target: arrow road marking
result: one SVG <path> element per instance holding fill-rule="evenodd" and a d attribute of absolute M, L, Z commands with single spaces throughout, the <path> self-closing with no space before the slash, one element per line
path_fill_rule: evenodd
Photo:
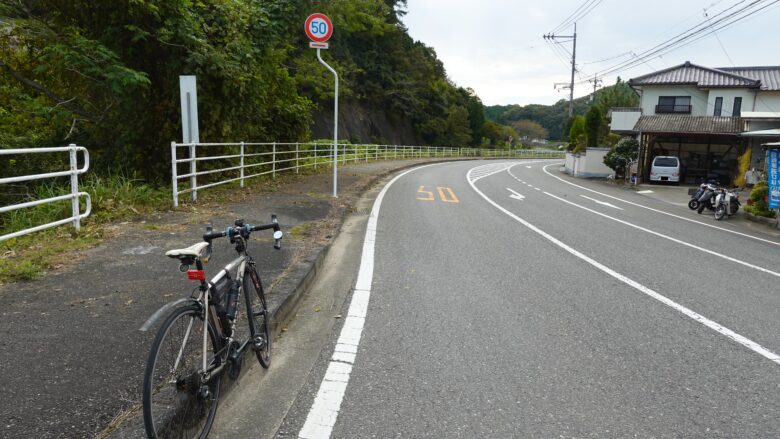
<path fill-rule="evenodd" d="M 492 205 L 527 228 L 533 231 L 567 252 L 606 274 L 630 286 L 648 296 L 678 311 L 692 319 L 736 342 L 758 354 L 763 356 L 776 364 L 780 366 L 780 356 L 749 339 L 696 312 L 677 303 L 655 291 L 615 271 L 571 247 L 501 206 L 478 189 L 471 179 L 469 182 L 475 192 Z M 567 201 L 548 193 L 551 196 L 565 202 L 571 203 Z M 602 213 L 594 212 L 602 216 Z"/>
<path fill-rule="evenodd" d="M 606 206 L 616 209 L 621 210 L 625 210 L 621 208 L 606 202 L 600 201 L 596 199 L 583 195 L 579 195 L 582 197 L 595 202 L 595 203 Z"/>
<path fill-rule="evenodd" d="M 509 196 L 511 197 L 510 198 L 516 199 L 521 201 L 526 197 L 509 188 L 505 188 L 513 194 Z"/>

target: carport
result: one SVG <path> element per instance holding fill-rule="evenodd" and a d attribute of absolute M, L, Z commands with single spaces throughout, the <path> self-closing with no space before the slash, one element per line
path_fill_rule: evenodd
<path fill-rule="evenodd" d="M 679 156 L 682 166 L 682 182 L 690 184 L 697 183 L 703 180 L 716 179 L 723 184 L 728 184 L 738 173 L 738 157 L 747 151 L 749 140 L 740 136 L 743 124 L 741 118 L 677 115 L 651 115 L 640 117 L 635 127 L 639 134 L 640 145 L 639 166 L 642 181 L 649 181 L 650 165 L 654 157 L 664 155 Z"/>

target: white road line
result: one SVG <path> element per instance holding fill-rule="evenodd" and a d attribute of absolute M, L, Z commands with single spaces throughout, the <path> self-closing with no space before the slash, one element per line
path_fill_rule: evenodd
<path fill-rule="evenodd" d="M 620 210 L 625 210 L 621 208 L 611 204 L 583 195 L 579 195 L 584 198 L 592 201 L 598 204 Z"/>
<path fill-rule="evenodd" d="M 780 242 L 777 242 L 762 238 L 709 224 L 683 217 L 629 201 L 613 196 L 582 186 L 576 184 L 563 179 L 550 173 L 546 168 L 553 165 L 542 166 L 543 172 L 552 177 L 572 186 L 616 200 L 631 205 L 672 217 L 708 227 L 749 238 L 775 245 L 780 246 Z M 511 167 L 509 170 L 511 175 Z"/>
<path fill-rule="evenodd" d="M 408 170 L 396 176 L 381 190 L 374 203 L 367 225 L 358 277 L 346 319 L 324 377 L 303 427 L 298 435 L 299 438 L 314 439 L 324 439 L 329 438 L 338 416 L 341 404 L 347 388 L 365 322 L 371 290 L 374 266 L 374 251 L 378 217 L 382 201 L 389 188 L 400 178 L 413 171 L 438 164 L 430 164 Z"/>
<path fill-rule="evenodd" d="M 468 176 L 473 182 L 506 170 L 510 167 L 523 164 L 547 163 L 550 160 L 544 160 L 542 161 L 524 161 L 493 163 L 476 167 L 469 171 Z"/>
<path fill-rule="evenodd" d="M 504 208 L 481 192 L 469 178 L 469 183 L 476 192 L 489 203 L 507 215 L 564 250 L 612 277 L 630 286 L 652 298 L 678 311 L 694 320 L 761 355 L 780 366 L 780 356 L 745 337 L 681 305 L 645 286 L 613 270 L 569 246 Z"/>
<path fill-rule="evenodd" d="M 521 201 L 526 197 L 522 195 L 515 191 L 510 188 L 505 188 L 513 194 L 509 196 L 511 197 L 510 198 L 516 199 Z"/>
<path fill-rule="evenodd" d="M 603 217 L 656 236 L 703 252 L 765 273 L 778 277 L 780 277 L 780 273 L 758 266 L 749 263 L 696 245 L 672 237 L 643 227 L 605 214 L 580 205 L 570 201 L 547 192 L 543 192 L 547 195 L 560 201 L 571 205 Z"/>

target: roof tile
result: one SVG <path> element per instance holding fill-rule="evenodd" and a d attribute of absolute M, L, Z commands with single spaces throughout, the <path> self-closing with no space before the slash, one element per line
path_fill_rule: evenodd
<path fill-rule="evenodd" d="M 628 83 L 632 86 L 653 85 L 675 85 L 689 84 L 704 88 L 736 87 L 757 88 L 764 90 L 780 90 L 780 67 L 763 67 L 759 68 L 743 67 L 714 69 L 700 66 L 688 62 L 684 64 L 631 79 Z"/>
<path fill-rule="evenodd" d="M 742 118 L 736 117 L 690 116 L 688 115 L 649 115 L 647 116 L 641 116 L 634 127 L 634 131 L 640 131 L 644 133 L 686 133 L 709 134 L 735 134 L 743 131 L 743 125 Z"/>

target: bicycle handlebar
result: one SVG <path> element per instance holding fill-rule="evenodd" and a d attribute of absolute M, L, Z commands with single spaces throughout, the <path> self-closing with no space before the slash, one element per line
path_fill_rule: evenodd
<path fill-rule="evenodd" d="M 271 223 L 262 225 L 252 226 L 248 224 L 244 225 L 242 220 L 237 220 L 235 226 L 226 228 L 224 231 L 216 232 L 207 231 L 203 236 L 203 240 L 210 243 L 211 240 L 224 237 L 230 237 L 232 242 L 233 237 L 241 235 L 244 239 L 248 238 L 251 232 L 265 230 L 273 229 L 275 241 L 274 246 L 275 249 L 281 249 L 281 241 L 282 235 L 281 228 L 276 217 L 275 213 L 271 218 Z"/>

